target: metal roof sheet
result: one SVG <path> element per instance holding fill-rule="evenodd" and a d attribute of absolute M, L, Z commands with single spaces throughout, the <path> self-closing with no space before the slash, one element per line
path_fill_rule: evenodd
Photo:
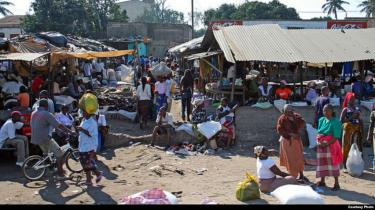
<path fill-rule="evenodd" d="M 168 52 L 173 53 L 182 53 L 189 49 L 193 49 L 200 46 L 204 38 L 204 36 L 201 37 L 193 39 L 190 41 L 176 46 L 168 50 Z"/>
<path fill-rule="evenodd" d="M 50 53 L 9 53 L 7 54 L 0 54 L 0 61 L 25 61 L 30 62 L 36 60 L 36 59 L 46 55 Z"/>
<path fill-rule="evenodd" d="M 369 60 L 375 58 L 375 29 L 369 29 L 347 30 L 343 31 L 339 30 L 308 29 L 294 30 L 285 30 L 274 24 L 266 25 L 244 26 L 234 26 L 226 27 L 214 32 L 215 38 L 228 61 L 234 63 L 234 58 L 238 61 L 257 61 L 280 62 L 292 63 L 297 62 L 321 63 L 358 61 L 359 60 Z"/>
<path fill-rule="evenodd" d="M 223 52 L 217 51 L 213 51 L 215 52 L 205 52 L 201 53 L 193 54 L 184 58 L 187 60 L 194 60 L 196 59 L 209 57 L 215 55 L 222 53 Z"/>

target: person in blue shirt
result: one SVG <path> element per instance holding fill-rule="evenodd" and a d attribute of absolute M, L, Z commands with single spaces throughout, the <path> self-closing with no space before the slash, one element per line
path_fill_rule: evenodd
<path fill-rule="evenodd" d="M 78 148 L 80 153 L 80 161 L 83 168 L 86 174 L 86 186 L 93 186 L 92 179 L 92 173 L 96 174 L 96 183 L 100 182 L 102 178 L 102 173 L 97 169 L 96 160 L 96 151 L 98 147 L 98 126 L 97 122 L 92 115 L 89 114 L 85 111 L 83 111 L 83 119 L 79 127 L 77 128 L 79 132 L 79 144 Z"/>
<path fill-rule="evenodd" d="M 360 99 L 362 98 L 363 86 L 362 87 L 360 76 L 355 77 L 357 78 L 353 78 L 352 87 L 352 91 L 355 95 L 356 99 Z"/>
<path fill-rule="evenodd" d="M 367 98 L 371 95 L 374 95 L 375 94 L 375 90 L 373 86 L 373 77 L 372 75 L 368 75 L 367 77 L 366 75 L 364 86 L 364 96 L 367 101 L 369 99 Z"/>

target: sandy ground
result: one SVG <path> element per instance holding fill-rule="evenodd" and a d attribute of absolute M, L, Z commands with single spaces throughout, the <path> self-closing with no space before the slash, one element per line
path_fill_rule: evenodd
<path fill-rule="evenodd" d="M 20 170 L 14 166 L 15 159 L 6 158 L 0 165 L 0 204 L 45 204 L 49 203 L 60 204 L 113 204 L 118 202 L 122 197 L 152 188 L 161 188 L 170 192 L 182 192 L 179 204 L 200 204 L 206 196 L 221 204 L 278 204 L 277 199 L 261 193 L 261 199 L 245 203 L 236 200 L 235 193 L 237 183 L 243 180 L 246 172 L 256 173 L 256 162 L 249 151 L 253 145 L 263 143 L 277 150 L 277 135 L 274 134 L 275 120 L 279 114 L 275 110 L 265 113 L 256 109 L 252 115 L 251 120 L 238 118 L 238 128 L 246 128 L 246 131 L 237 132 L 239 140 L 236 147 L 226 151 L 222 151 L 210 156 L 201 155 L 193 156 L 182 156 L 168 155 L 163 151 L 143 145 L 106 151 L 99 155 L 99 168 L 104 171 L 105 178 L 97 188 L 87 188 L 79 185 L 78 174 L 72 181 L 56 182 L 50 176 L 46 176 L 44 181 L 28 182 L 23 176 Z M 343 173 L 340 178 L 342 190 L 338 192 L 331 192 L 328 188 L 324 188 L 323 196 L 327 204 L 352 204 L 356 203 L 375 204 L 375 175 L 372 171 L 372 149 L 366 149 L 364 155 L 366 162 L 366 170 L 363 176 L 359 178 L 355 178 Z M 113 129 L 133 135 L 139 135 L 151 132 L 151 127 L 148 131 L 140 132 L 138 126 L 126 121 L 110 121 Z M 311 181 L 315 181 L 315 167 L 306 166 L 306 175 Z M 306 148 L 306 158 L 314 158 L 314 152 Z M 246 117 L 242 113 L 248 112 L 249 108 L 243 108 L 238 116 Z M 179 107 L 176 103 L 173 112 L 177 118 Z M 331 177 L 327 182 L 328 186 L 334 185 Z M 151 171 L 151 168 L 159 165 L 159 170 Z M 197 171 L 204 171 L 200 176 Z M 267 120 L 272 120 L 269 124 Z"/>

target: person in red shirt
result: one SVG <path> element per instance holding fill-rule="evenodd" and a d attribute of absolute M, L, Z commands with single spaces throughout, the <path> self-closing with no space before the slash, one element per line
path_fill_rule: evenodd
<path fill-rule="evenodd" d="M 287 82 L 284 80 L 283 79 L 280 83 L 280 89 L 279 87 L 276 91 L 276 98 L 279 99 L 285 100 L 289 100 L 292 93 L 292 90 L 289 88 L 285 86 L 287 86 Z"/>
<path fill-rule="evenodd" d="M 42 76 L 40 75 L 38 75 L 33 79 L 31 87 L 32 91 L 35 94 L 33 95 L 37 95 L 38 94 L 40 89 L 44 82 L 44 80 Z"/>

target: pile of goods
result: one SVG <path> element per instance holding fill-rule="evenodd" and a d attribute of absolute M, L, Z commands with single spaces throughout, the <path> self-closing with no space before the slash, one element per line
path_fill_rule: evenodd
<path fill-rule="evenodd" d="M 121 89 L 123 90 L 114 88 L 112 89 L 99 89 L 97 94 L 98 96 L 98 101 L 100 109 L 103 109 L 103 107 L 107 107 L 106 111 L 116 111 L 123 110 L 129 112 L 136 112 L 137 110 L 137 100 L 133 97 L 133 93 L 131 89 L 132 88 L 125 87 Z"/>

